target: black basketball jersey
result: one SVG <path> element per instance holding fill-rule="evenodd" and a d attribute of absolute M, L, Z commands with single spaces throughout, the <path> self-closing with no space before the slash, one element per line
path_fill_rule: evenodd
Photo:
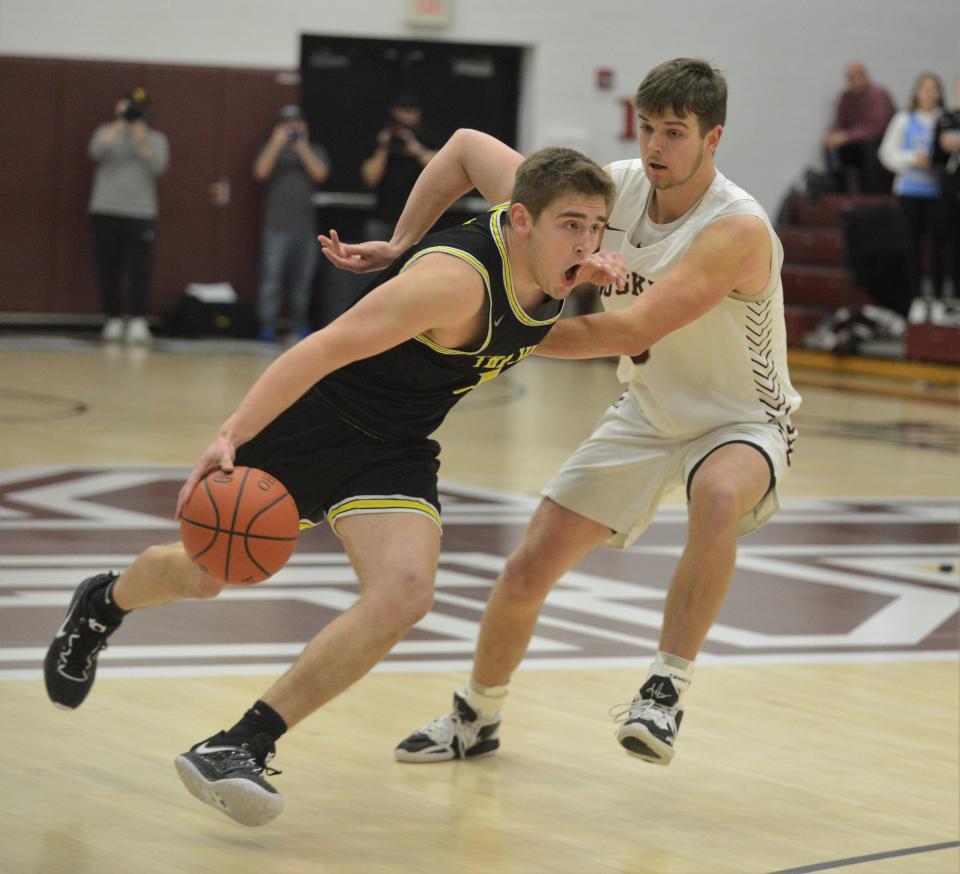
<path fill-rule="evenodd" d="M 536 314 L 525 313 L 514 292 L 502 226 L 508 206 L 503 204 L 461 226 L 430 234 L 400 257 L 363 291 L 362 298 L 430 253 L 443 253 L 463 259 L 483 277 L 488 299 L 488 324 L 486 337 L 476 350 L 446 349 L 422 334 L 372 357 L 351 363 L 327 376 L 311 389 L 344 419 L 370 434 L 388 439 L 428 435 L 437 429 L 455 403 L 473 388 L 492 379 L 530 355 L 560 315 L 563 302 L 547 299 Z"/>

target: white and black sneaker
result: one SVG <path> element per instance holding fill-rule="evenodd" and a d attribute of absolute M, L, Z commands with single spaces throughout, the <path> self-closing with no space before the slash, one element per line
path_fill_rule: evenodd
<path fill-rule="evenodd" d="M 453 708 L 450 713 L 433 721 L 405 739 L 395 748 L 394 755 L 397 761 L 415 763 L 434 762 L 476 757 L 491 754 L 497 750 L 500 743 L 497 735 L 500 724 L 500 714 L 484 719 L 468 704 L 465 696 L 455 692 L 453 696 Z"/>
<path fill-rule="evenodd" d="M 616 731 L 617 740 L 629 754 L 658 765 L 669 765 L 674 755 L 674 744 L 684 711 L 679 706 L 679 695 L 671 677 L 655 675 L 648 678 L 635 697 L 630 705 L 626 705 L 614 716 L 626 718 Z"/>
<path fill-rule="evenodd" d="M 195 745 L 187 752 L 177 756 L 174 763 L 181 780 L 192 795 L 246 826 L 261 826 L 270 822 L 282 812 L 284 805 L 283 796 L 263 777 L 282 773 L 266 766 L 275 754 L 275 744 L 268 734 L 262 733 L 247 741 L 240 743 L 221 732 Z"/>
<path fill-rule="evenodd" d="M 63 708 L 74 709 L 84 701 L 94 682 L 99 654 L 106 648 L 108 638 L 119 626 L 119 622 L 111 625 L 93 610 L 92 598 L 117 578 L 115 573 L 103 573 L 86 579 L 79 585 L 72 598 L 65 618 L 47 652 L 44 663 L 44 676 L 47 693 L 53 703 Z"/>

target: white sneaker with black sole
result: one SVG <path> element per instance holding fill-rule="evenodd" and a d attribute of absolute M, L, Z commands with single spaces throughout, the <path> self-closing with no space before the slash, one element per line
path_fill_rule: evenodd
<path fill-rule="evenodd" d="M 262 733 L 240 744 L 222 732 L 195 745 L 187 752 L 177 756 L 174 763 L 181 780 L 192 795 L 243 825 L 253 827 L 265 825 L 277 817 L 283 810 L 284 802 L 282 795 L 262 776 L 265 772 L 269 777 L 281 773 L 266 766 L 275 754 L 275 744 L 269 735 Z"/>
<path fill-rule="evenodd" d="M 625 720 L 616 731 L 617 740 L 629 754 L 654 764 L 669 765 L 675 753 L 674 745 L 684 711 L 679 706 L 679 695 L 670 677 L 655 675 L 648 678 L 631 703 L 622 707 L 614 716 Z"/>
<path fill-rule="evenodd" d="M 394 754 L 397 761 L 411 763 L 437 762 L 476 757 L 492 754 L 499 748 L 498 734 L 500 723 L 499 713 L 493 717 L 483 718 L 467 703 L 466 697 L 454 692 L 452 712 L 437 719 L 410 735 L 395 748 Z"/>

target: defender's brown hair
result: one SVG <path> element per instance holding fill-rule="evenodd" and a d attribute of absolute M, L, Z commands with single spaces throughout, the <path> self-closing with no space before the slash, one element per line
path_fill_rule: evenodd
<path fill-rule="evenodd" d="M 663 63 L 654 68 L 647 74 L 637 90 L 634 100 L 637 111 L 645 115 L 662 115 L 669 110 L 682 117 L 690 113 L 697 115 L 701 137 L 714 127 L 725 123 L 727 98 L 727 83 L 722 73 L 703 60 L 688 58 L 677 58 Z"/>

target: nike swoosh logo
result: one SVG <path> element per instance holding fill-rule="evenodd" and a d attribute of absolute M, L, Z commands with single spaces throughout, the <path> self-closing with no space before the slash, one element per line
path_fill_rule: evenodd
<path fill-rule="evenodd" d="M 498 327 L 505 317 L 505 314 L 504 314 L 494 321 L 494 327 Z"/>
<path fill-rule="evenodd" d="M 608 224 L 605 224 L 605 229 L 613 232 L 626 233 L 625 229 L 616 228 Z"/>
<path fill-rule="evenodd" d="M 237 748 L 234 746 L 207 746 L 206 741 L 204 743 L 198 746 L 191 751 L 192 752 L 200 754 L 206 754 L 224 751 L 230 751 Z"/>

